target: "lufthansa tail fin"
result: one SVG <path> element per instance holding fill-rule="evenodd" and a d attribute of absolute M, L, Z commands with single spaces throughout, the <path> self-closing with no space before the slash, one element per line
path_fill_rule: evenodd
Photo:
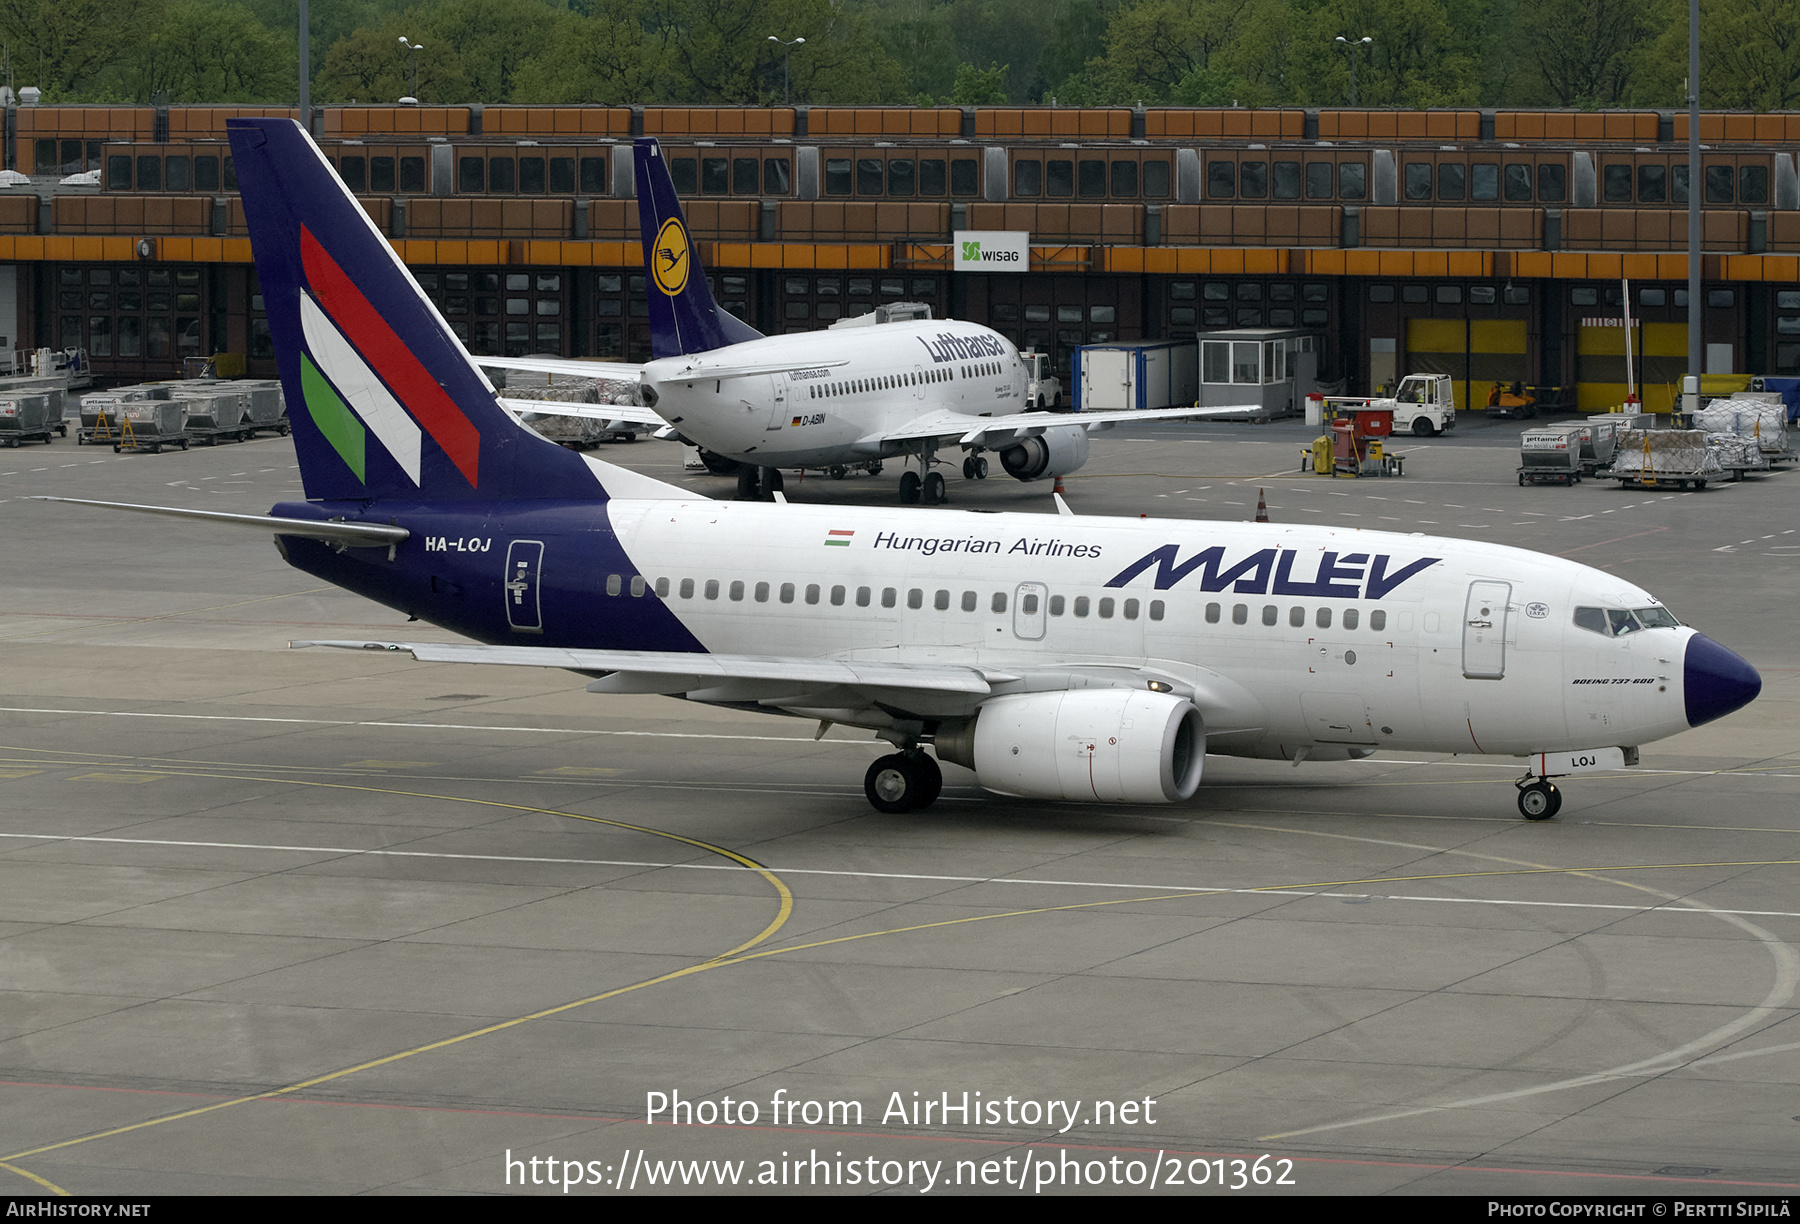
<path fill-rule="evenodd" d="M 654 357 L 660 358 L 709 351 L 762 337 L 760 332 L 718 307 L 712 295 L 658 142 L 651 137 L 635 141 L 635 172 Z"/>
<path fill-rule="evenodd" d="M 607 468 L 541 438 L 511 417 L 497 402 L 494 390 L 396 254 L 305 131 L 289 119 L 231 119 L 227 125 L 272 341 L 281 375 L 306 495 L 314 500 L 492 501 L 522 499 L 600 500 L 608 495 L 601 478 Z"/>

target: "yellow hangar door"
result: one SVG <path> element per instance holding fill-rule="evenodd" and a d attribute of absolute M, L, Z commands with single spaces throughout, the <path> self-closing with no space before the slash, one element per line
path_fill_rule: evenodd
<path fill-rule="evenodd" d="M 1578 323 L 1576 355 L 1577 407 L 1583 412 L 1607 412 L 1619 406 L 1627 393 L 1626 368 L 1626 332 L 1621 318 L 1584 318 Z M 1686 373 L 1687 327 L 1685 323 L 1643 323 L 1632 326 L 1631 349 L 1639 398 L 1645 411 L 1670 412 L 1682 377 Z"/>
<path fill-rule="evenodd" d="M 1525 320 L 1408 319 L 1407 324 L 1407 373 L 1446 374 L 1452 378 L 1457 411 L 1486 406 L 1494 385 L 1533 381 L 1527 362 L 1527 325 Z"/>

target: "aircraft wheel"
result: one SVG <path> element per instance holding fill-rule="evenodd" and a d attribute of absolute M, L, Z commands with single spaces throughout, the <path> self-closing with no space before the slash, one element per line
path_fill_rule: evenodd
<path fill-rule="evenodd" d="M 865 776 L 865 794 L 871 804 L 879 811 L 889 814 L 903 813 L 918 806 L 917 799 L 923 793 L 925 780 L 909 758 L 903 754 L 890 754 L 874 761 Z"/>
<path fill-rule="evenodd" d="M 1411 431 L 1415 437 L 1430 437 L 1434 432 L 1430 420 L 1421 416 L 1412 423 Z"/>
<path fill-rule="evenodd" d="M 974 461 L 973 457 L 966 457 L 963 462 L 962 467 L 962 472 L 964 479 L 974 479 Z"/>
<path fill-rule="evenodd" d="M 879 460 L 873 460 L 864 465 L 867 473 L 872 476 L 879 475 L 883 469 L 883 463 Z"/>
<path fill-rule="evenodd" d="M 829 466 L 828 475 L 833 480 L 841 480 L 846 477 L 848 469 L 843 464 Z"/>
<path fill-rule="evenodd" d="M 736 500 L 747 501 L 757 500 L 759 494 L 758 483 L 758 469 L 748 466 L 740 466 L 737 472 L 737 481 Z"/>
<path fill-rule="evenodd" d="M 934 803 L 941 793 L 943 782 L 942 772 L 937 761 L 927 753 L 920 751 L 905 757 L 912 766 L 919 783 L 919 790 L 912 806 L 914 810 L 925 808 Z"/>
<path fill-rule="evenodd" d="M 1524 818 L 1534 821 L 1544 821 L 1553 818 L 1560 809 L 1561 795 L 1557 788 L 1548 782 L 1541 780 L 1519 789 L 1518 800 L 1519 811 Z"/>
<path fill-rule="evenodd" d="M 899 484 L 899 498 L 901 503 L 905 505 L 914 505 L 920 501 L 922 480 L 917 473 L 910 470 L 902 474 Z"/>
<path fill-rule="evenodd" d="M 760 500 L 773 501 L 775 494 L 782 491 L 784 486 L 783 477 L 779 469 L 771 467 L 757 469 L 760 480 Z"/>
<path fill-rule="evenodd" d="M 934 471 L 926 474 L 923 479 L 921 500 L 924 504 L 931 505 L 944 504 L 947 500 L 947 491 L 944 476 L 940 473 Z"/>
<path fill-rule="evenodd" d="M 989 473 L 989 465 L 986 457 L 977 457 L 974 461 L 976 479 L 981 480 L 986 479 Z"/>

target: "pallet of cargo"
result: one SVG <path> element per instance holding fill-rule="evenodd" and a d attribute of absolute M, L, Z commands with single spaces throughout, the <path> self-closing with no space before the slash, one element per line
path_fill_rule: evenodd
<path fill-rule="evenodd" d="M 1667 487 L 1705 489 L 1709 479 L 1726 474 L 1717 454 L 1708 444 L 1703 430 L 1630 430 L 1620 430 L 1613 465 L 1602 475 L 1620 481 L 1622 486 L 1635 485 L 1646 488 Z"/>

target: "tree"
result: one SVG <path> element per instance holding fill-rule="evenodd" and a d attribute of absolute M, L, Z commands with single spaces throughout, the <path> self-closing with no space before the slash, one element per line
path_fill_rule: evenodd
<path fill-rule="evenodd" d="M 45 103 L 73 100 L 105 70 L 122 60 L 161 19 L 161 0 L 0 0 L 0 36 L 8 45 L 18 83 L 40 87 Z"/>
<path fill-rule="evenodd" d="M 160 22 L 130 51 L 114 72 L 121 96 L 143 104 L 159 94 L 176 103 L 282 103 L 294 97 L 297 49 L 292 37 L 284 39 L 258 21 L 246 7 L 231 0 L 170 0 Z"/>
<path fill-rule="evenodd" d="M 1652 30 L 1649 0 L 1519 0 L 1515 16 L 1521 49 L 1535 69 L 1535 100 L 1559 106 L 1590 108 L 1622 105 L 1631 92 Z M 1680 24 L 1684 48 L 1686 23 Z"/>
<path fill-rule="evenodd" d="M 409 56 L 418 55 L 417 97 L 425 103 L 453 103 L 471 100 L 460 58 L 453 47 L 416 23 L 395 15 L 375 26 L 361 28 L 330 46 L 315 82 L 314 95 L 319 102 L 392 102 L 407 94 L 411 86 Z M 424 46 L 420 52 L 408 52 L 398 44 L 403 35 Z"/>
<path fill-rule="evenodd" d="M 1708 108 L 1766 110 L 1790 109 L 1800 103 L 1800 11 L 1791 0 L 1701 0 L 1701 103 Z M 1657 15 L 1663 32 L 1643 57 L 1644 69 L 1636 100 L 1667 105 L 1684 105 L 1683 85 L 1688 74 L 1686 6 L 1675 0 L 1663 0 Z"/>
<path fill-rule="evenodd" d="M 556 36 L 539 56 L 519 68 L 514 89 L 516 101 L 531 103 L 593 103 L 611 105 L 654 100 L 654 83 L 659 79 L 666 50 L 665 40 L 646 31 L 644 0 L 593 0 L 591 17 L 561 25 Z"/>
<path fill-rule="evenodd" d="M 1009 66 L 996 65 L 987 70 L 978 69 L 972 64 L 964 63 L 957 69 L 950 99 L 954 105 L 1003 105 L 1007 102 L 1006 83 Z"/>

